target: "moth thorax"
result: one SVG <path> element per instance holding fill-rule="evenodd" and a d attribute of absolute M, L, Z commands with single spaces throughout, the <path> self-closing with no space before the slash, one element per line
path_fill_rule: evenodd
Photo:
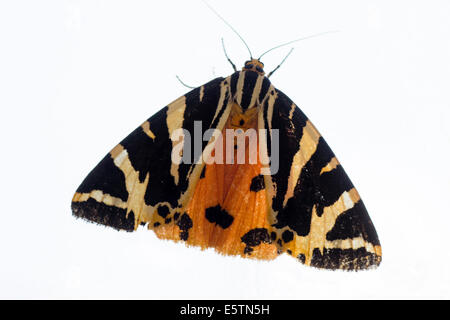
<path fill-rule="evenodd" d="M 260 61 L 257 59 L 252 59 L 250 60 L 245 62 L 245 64 L 242 70 L 245 71 L 253 71 L 259 73 L 260 75 L 264 75 L 265 73 L 263 69 L 264 68 L 264 64 Z"/>
<path fill-rule="evenodd" d="M 246 130 L 250 128 L 254 128 L 256 127 L 258 112 L 258 108 L 255 106 L 251 108 L 243 110 L 238 104 L 234 103 L 230 114 L 229 123 L 230 127 L 233 128 L 238 129 L 238 128 Z"/>

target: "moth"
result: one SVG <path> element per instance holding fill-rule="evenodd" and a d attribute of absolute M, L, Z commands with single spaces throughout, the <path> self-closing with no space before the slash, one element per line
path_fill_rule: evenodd
<path fill-rule="evenodd" d="M 336 157 L 313 124 L 289 97 L 272 85 L 260 60 L 252 58 L 238 71 L 225 78 L 219 77 L 185 94 L 168 105 L 144 122 L 107 154 L 78 187 L 72 201 L 72 211 L 75 216 L 120 230 L 133 231 L 143 224 L 155 232 L 158 238 L 184 242 L 188 246 L 214 249 L 221 254 L 266 260 L 273 259 L 284 253 L 293 256 L 305 265 L 328 269 L 359 270 L 378 266 L 381 261 L 381 248 L 375 228 L 358 193 Z M 193 145 L 188 133 L 193 134 L 199 122 L 203 131 L 210 129 L 223 134 L 207 138 L 203 137 Z M 258 150 L 253 163 L 248 158 L 253 154 L 249 136 L 244 136 L 244 144 L 237 143 L 238 137 L 253 129 L 261 133 L 252 140 Z M 192 161 L 174 161 L 174 155 L 188 156 Z M 246 161 L 237 163 L 239 150 L 244 151 Z M 227 130 L 234 130 L 239 133 L 228 137 Z M 220 154 L 220 146 L 232 146 Z"/>

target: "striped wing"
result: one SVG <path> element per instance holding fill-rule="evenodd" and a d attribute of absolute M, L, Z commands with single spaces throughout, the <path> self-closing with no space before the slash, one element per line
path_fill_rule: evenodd
<path fill-rule="evenodd" d="M 381 249 L 376 232 L 359 195 L 333 153 L 317 130 L 297 106 L 285 95 L 271 85 L 267 78 L 251 72 L 237 72 L 226 79 L 218 78 L 179 98 L 146 121 L 112 150 L 83 181 L 73 198 L 72 207 L 74 215 L 118 229 L 132 231 L 145 222 L 160 238 L 185 241 L 189 245 L 214 248 L 221 253 L 261 259 L 272 259 L 284 251 L 306 264 L 320 268 L 357 270 L 379 265 L 381 258 Z M 258 142 L 264 161 L 255 165 L 204 165 L 203 161 L 197 162 L 212 141 L 200 141 L 201 147 L 197 150 L 195 141 L 187 148 L 187 134 L 197 132 L 196 123 L 201 122 L 200 135 L 208 129 L 222 130 L 241 122 L 229 115 L 240 108 L 254 128 L 269 129 L 268 139 Z M 182 139 L 183 151 L 190 150 L 192 162 L 177 164 L 172 159 L 172 154 Z M 259 175 L 259 167 L 266 169 L 267 157 L 278 157 L 278 169 L 263 177 Z M 186 132 L 175 140 L 173 133 L 180 128 Z M 279 134 L 276 141 L 272 129 L 277 129 Z"/>
<path fill-rule="evenodd" d="M 268 178 L 270 183 L 266 183 L 271 201 L 271 210 L 270 215 L 275 232 L 273 238 L 281 250 L 296 257 L 305 264 L 321 268 L 355 270 L 378 266 L 381 261 L 381 249 L 377 234 L 364 205 L 359 195 L 344 170 L 327 144 L 318 131 L 303 113 L 285 94 L 278 90 L 276 96 L 266 103 L 266 127 L 279 130 L 279 171 Z M 269 141 L 268 146 L 270 153 L 274 146 Z"/>
<path fill-rule="evenodd" d="M 202 121 L 204 131 L 205 127 L 222 129 L 227 117 L 229 87 L 223 78 L 217 78 L 179 98 L 161 110 L 142 124 L 105 156 L 101 162 L 93 169 L 78 188 L 72 200 L 73 215 L 121 230 L 134 231 L 139 224 L 150 223 L 155 226 L 172 220 L 179 209 L 188 201 L 190 194 L 200 176 L 203 165 L 195 165 L 196 161 L 200 155 L 195 154 L 194 143 L 191 144 L 191 153 L 194 159 L 193 164 L 182 163 L 177 166 L 171 159 L 172 149 L 178 141 L 171 141 L 171 134 L 176 130 L 182 128 L 194 133 L 194 121 Z M 202 151 L 208 142 L 202 141 Z"/>

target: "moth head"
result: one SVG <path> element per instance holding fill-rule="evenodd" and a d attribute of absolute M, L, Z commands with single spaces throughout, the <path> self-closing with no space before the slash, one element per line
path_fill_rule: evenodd
<path fill-rule="evenodd" d="M 231 75 L 230 82 L 230 94 L 236 104 L 240 107 L 243 112 L 248 109 L 259 106 L 266 96 L 270 85 L 270 81 L 265 75 L 263 63 L 256 59 L 251 58 L 250 60 L 246 62 L 242 70 Z"/>
<path fill-rule="evenodd" d="M 264 75 L 265 73 L 263 69 L 264 69 L 264 64 L 260 61 L 257 59 L 253 59 L 246 61 L 242 70 L 243 71 L 252 71 L 256 72 L 261 75 Z"/>

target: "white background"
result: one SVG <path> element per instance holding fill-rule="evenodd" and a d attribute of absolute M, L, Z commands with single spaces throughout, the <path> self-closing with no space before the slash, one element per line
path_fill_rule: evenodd
<path fill-rule="evenodd" d="M 360 192 L 378 232 L 383 248 L 383 262 L 378 270 L 358 273 L 322 271 L 304 266 L 287 255 L 270 262 L 261 262 L 230 257 L 158 239 L 144 228 L 135 233 L 120 232 L 72 218 L 70 208 L 71 197 L 85 176 L 108 151 L 145 119 L 187 91 L 175 78 L 176 73 L 190 86 L 199 86 L 215 77 L 229 75 L 232 71 L 223 54 L 219 38 L 224 37 L 229 55 L 240 68 L 249 55 L 238 38 L 200 1 L 73 1 L 0 1 L 1 204 L 0 239 L 0 298 L 253 298 L 295 299 L 336 298 L 450 298 L 450 176 L 448 167 L 450 151 L 450 1 L 445 1 L 214 1 L 209 1 L 244 37 L 256 56 L 271 47 L 299 37 L 332 30 L 339 32 L 296 43 L 294 53 L 270 80 L 297 103 L 324 135 Z M 275 67 L 289 50 L 289 46 L 264 56 L 266 72 Z"/>

